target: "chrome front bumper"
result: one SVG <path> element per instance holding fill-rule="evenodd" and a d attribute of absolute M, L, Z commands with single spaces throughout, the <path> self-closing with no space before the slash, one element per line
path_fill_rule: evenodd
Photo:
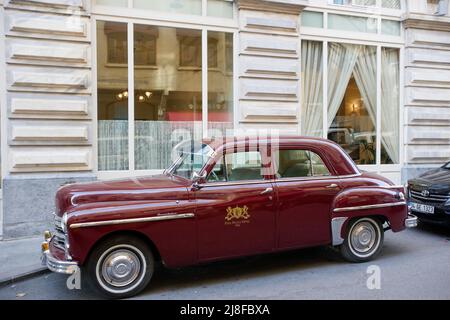
<path fill-rule="evenodd" d="M 73 261 L 68 261 L 60 260 L 56 258 L 51 254 L 49 250 L 45 250 L 42 254 L 41 260 L 43 265 L 45 265 L 50 271 L 58 273 L 67 274 L 72 274 L 76 272 L 78 268 L 78 263 Z"/>
<path fill-rule="evenodd" d="M 408 214 L 408 216 L 405 220 L 405 227 L 409 228 L 416 227 L 417 227 L 418 223 L 418 220 L 417 216 L 410 214 Z"/>

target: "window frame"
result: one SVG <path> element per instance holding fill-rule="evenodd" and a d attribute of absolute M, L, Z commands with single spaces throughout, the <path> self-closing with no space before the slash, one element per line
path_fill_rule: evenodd
<path fill-rule="evenodd" d="M 391 173 L 396 174 L 400 172 L 405 158 L 404 133 L 402 129 L 404 122 L 404 76 L 405 56 L 404 52 L 405 48 L 403 30 L 402 28 L 401 42 L 396 43 L 364 40 L 355 40 L 341 37 L 336 39 L 334 36 L 319 36 L 301 33 L 300 38 L 301 42 L 306 41 L 314 41 L 321 42 L 323 46 L 322 49 L 323 57 L 322 55 L 323 70 L 324 70 L 322 79 L 323 83 L 323 90 L 322 94 L 324 103 L 322 113 L 323 117 L 322 130 L 322 137 L 326 139 L 328 132 L 327 124 L 328 106 L 328 43 L 333 42 L 352 44 L 357 44 L 377 47 L 377 97 L 381 97 L 381 48 L 394 48 L 399 50 L 399 86 L 400 90 L 399 97 L 399 121 L 398 125 L 399 131 L 399 159 L 398 163 L 392 164 L 381 164 L 381 139 L 377 138 L 381 136 L 381 99 L 377 99 L 376 130 L 376 159 L 375 164 L 361 165 L 357 165 L 360 170 L 375 172 L 380 174 Z M 301 123 L 299 123 L 299 132 L 301 132 Z M 300 109 L 302 107 L 300 97 Z"/>
<path fill-rule="evenodd" d="M 94 159 L 93 164 L 93 171 L 100 180 L 136 176 L 159 174 L 163 172 L 166 168 L 139 170 L 135 170 L 134 141 L 134 128 L 134 121 L 129 121 L 128 132 L 128 151 L 129 165 L 128 170 L 98 170 L 98 137 L 97 72 L 97 21 L 126 23 L 128 38 L 128 61 L 134 61 L 133 47 L 134 43 L 134 24 L 147 25 L 157 27 L 167 27 L 196 30 L 201 31 L 202 41 L 202 65 L 208 65 L 208 51 L 206 39 L 209 32 L 223 32 L 232 34 L 233 38 L 232 42 L 234 48 L 238 48 L 239 38 L 237 18 L 237 8 L 234 4 L 234 19 L 223 19 L 212 17 L 206 17 L 196 16 L 192 19 L 185 15 L 171 14 L 167 18 L 159 12 L 152 18 L 152 12 L 147 12 L 143 15 L 134 9 L 114 8 L 94 5 L 92 9 L 92 21 L 91 26 L 92 48 L 91 52 L 92 58 L 92 101 L 94 125 L 93 130 L 94 139 L 93 148 Z M 232 117 L 233 127 L 237 128 L 238 116 L 236 107 L 238 103 L 238 67 L 238 50 L 233 51 L 233 98 L 232 102 L 233 118 Z M 202 68 L 202 101 L 208 101 L 208 68 Z M 132 64 L 120 65 L 128 70 L 128 92 L 134 92 L 134 62 Z M 202 108 L 202 132 L 203 138 L 208 138 L 208 108 Z M 134 119 L 134 100 L 131 94 L 128 100 L 128 119 Z M 177 20 L 181 16 L 180 21 Z"/>

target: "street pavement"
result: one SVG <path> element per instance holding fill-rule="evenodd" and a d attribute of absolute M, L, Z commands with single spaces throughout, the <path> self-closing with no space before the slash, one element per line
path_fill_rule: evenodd
<path fill-rule="evenodd" d="M 419 225 L 421 226 L 398 233 L 386 232 L 384 248 L 380 256 L 373 262 L 358 264 L 344 262 L 334 250 L 325 247 L 306 249 L 241 259 L 173 270 L 158 267 L 149 287 L 134 299 L 366 299 L 450 299 L 450 230 L 436 227 Z M 0 299 L 98 299 L 94 292 L 86 288 L 70 290 L 66 287 L 67 276 L 56 274 L 45 274 L 0 288 Z M 367 282 L 370 275 L 367 268 L 372 265 L 380 267 L 380 289 L 368 289 Z"/>

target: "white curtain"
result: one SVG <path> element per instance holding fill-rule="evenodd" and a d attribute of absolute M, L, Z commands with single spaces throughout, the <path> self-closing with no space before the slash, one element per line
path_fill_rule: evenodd
<path fill-rule="evenodd" d="M 302 48 L 302 102 L 301 116 L 302 126 L 302 134 L 310 136 L 322 136 L 323 103 L 323 97 L 322 92 L 323 80 L 322 46 L 323 48 L 322 42 L 308 41 L 302 41 Z"/>
<path fill-rule="evenodd" d="M 377 63 L 376 54 L 376 47 L 364 46 L 361 50 L 355 66 L 353 74 L 354 74 L 355 81 L 362 96 L 364 102 L 364 106 L 368 112 L 373 124 L 376 125 L 376 91 L 377 93 L 376 72 Z"/>
<path fill-rule="evenodd" d="M 328 54 L 328 120 L 327 118 L 328 128 L 330 127 L 338 111 L 344 96 L 355 65 L 362 48 L 362 45 L 352 45 L 336 43 L 329 43 Z"/>
<path fill-rule="evenodd" d="M 399 54 L 398 49 L 382 48 L 381 61 L 381 111 L 381 134 L 382 132 L 381 142 L 390 158 L 393 163 L 399 163 Z"/>

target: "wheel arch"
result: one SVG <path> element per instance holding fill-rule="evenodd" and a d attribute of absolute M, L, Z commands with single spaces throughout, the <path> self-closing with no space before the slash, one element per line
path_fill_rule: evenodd
<path fill-rule="evenodd" d="M 349 228 L 349 225 L 354 221 L 361 218 L 371 218 L 378 221 L 383 225 L 385 222 L 390 223 L 388 216 L 383 214 L 376 214 L 367 212 L 367 214 L 362 213 L 358 213 L 350 215 L 342 216 L 338 216 L 332 217 L 331 223 L 332 241 L 332 245 L 335 246 L 339 245 L 343 243 Z"/>
<path fill-rule="evenodd" d="M 87 254 L 84 260 L 83 265 L 85 265 L 89 259 L 92 253 L 95 249 L 97 247 L 102 243 L 107 240 L 118 236 L 125 236 L 134 237 L 139 239 L 145 242 L 149 247 L 154 257 L 155 261 L 163 262 L 163 260 L 159 250 L 153 241 L 145 234 L 141 232 L 134 230 L 117 230 L 109 233 L 105 234 L 101 237 L 92 245 Z"/>

